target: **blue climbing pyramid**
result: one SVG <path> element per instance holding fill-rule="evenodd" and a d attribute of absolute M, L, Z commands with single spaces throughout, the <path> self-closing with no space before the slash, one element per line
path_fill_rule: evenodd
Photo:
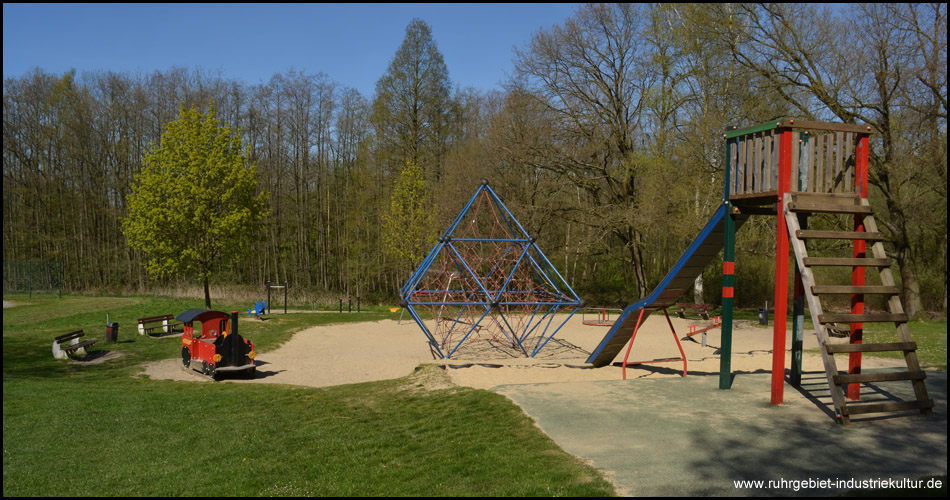
<path fill-rule="evenodd" d="M 583 304 L 572 289 L 536 244 L 536 240 L 522 227 L 485 180 L 399 292 L 401 301 L 426 336 L 434 353 L 440 358 L 450 358 L 465 346 L 482 341 L 511 355 L 534 357 Z"/>

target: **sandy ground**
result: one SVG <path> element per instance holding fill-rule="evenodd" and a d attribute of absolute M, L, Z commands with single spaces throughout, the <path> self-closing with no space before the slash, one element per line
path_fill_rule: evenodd
<path fill-rule="evenodd" d="M 448 360 L 434 359 L 424 334 L 412 320 L 348 324 L 312 328 L 299 332 L 277 350 L 258 354 L 257 377 L 253 380 L 226 380 L 226 383 L 273 383 L 320 387 L 397 378 L 410 374 L 421 363 L 443 364 L 455 385 L 486 389 L 508 384 L 568 382 L 622 379 L 623 350 L 617 357 L 614 365 L 594 369 L 584 362 L 608 332 L 606 327 L 584 325 L 580 317 L 575 315 L 533 359 L 515 356 L 512 351 L 482 340 L 464 345 Z M 733 335 L 732 372 L 737 373 L 771 372 L 772 329 L 745 322 L 736 322 Z M 651 315 L 637 334 L 629 361 L 643 361 L 679 357 L 679 352 L 668 324 L 662 315 Z M 687 374 L 718 374 L 720 365 L 720 329 L 708 331 L 707 346 L 701 346 L 701 336 L 695 336 L 696 341 L 680 340 L 687 359 Z M 196 371 L 183 369 L 178 358 L 145 364 L 144 373 L 151 378 L 211 382 Z M 627 366 L 627 379 L 682 376 L 683 362 L 676 361 Z M 690 324 L 712 324 L 708 321 L 671 318 L 680 339 L 684 337 Z M 824 371 L 819 354 L 805 353 L 804 371 Z M 866 369 L 901 366 L 899 362 L 866 357 L 863 364 Z M 817 340 L 813 333 L 806 332 L 805 349 L 817 349 Z M 786 368 L 790 363 L 790 332 L 786 347 Z"/>

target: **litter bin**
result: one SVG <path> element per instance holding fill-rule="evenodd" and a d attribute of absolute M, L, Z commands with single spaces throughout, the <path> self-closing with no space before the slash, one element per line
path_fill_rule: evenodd
<path fill-rule="evenodd" d="M 106 335 L 106 343 L 117 342 L 118 327 L 119 327 L 118 323 L 115 322 L 107 324 Z"/>
<path fill-rule="evenodd" d="M 769 317 L 768 309 L 758 309 L 758 313 L 759 323 L 761 325 L 768 325 Z"/>

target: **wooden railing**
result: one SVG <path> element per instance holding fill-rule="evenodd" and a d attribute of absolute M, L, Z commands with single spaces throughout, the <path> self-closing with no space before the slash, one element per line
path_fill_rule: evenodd
<path fill-rule="evenodd" d="M 781 120 L 743 129 L 727 131 L 724 137 L 727 141 L 727 169 L 728 195 L 730 199 L 752 198 L 777 195 L 783 192 L 848 193 L 859 191 L 866 181 L 867 169 L 867 139 L 872 130 L 867 126 L 807 121 Z M 782 151 L 782 140 L 791 147 L 788 153 Z M 779 179 L 789 179 L 789 186 L 780 186 Z M 782 169 L 788 169 L 787 176 L 783 175 Z"/>

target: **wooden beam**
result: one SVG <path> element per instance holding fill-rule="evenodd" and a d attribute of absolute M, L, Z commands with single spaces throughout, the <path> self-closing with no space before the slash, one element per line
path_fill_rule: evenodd
<path fill-rule="evenodd" d="M 826 350 L 830 353 L 876 352 L 907 351 L 917 351 L 917 346 L 915 342 L 895 342 L 891 343 L 855 344 L 826 344 Z"/>

